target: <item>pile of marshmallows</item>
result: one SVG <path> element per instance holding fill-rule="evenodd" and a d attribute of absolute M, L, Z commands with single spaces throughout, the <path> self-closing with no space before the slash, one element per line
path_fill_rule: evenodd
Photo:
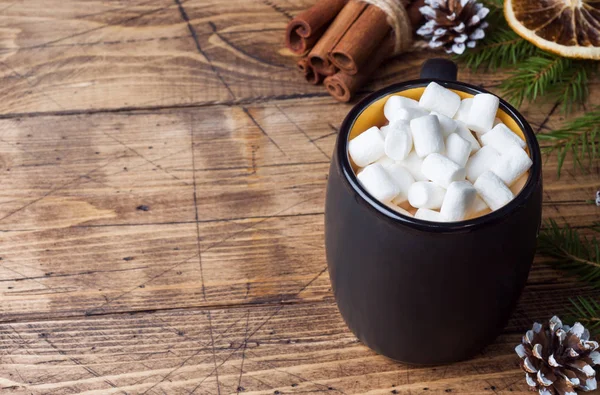
<path fill-rule="evenodd" d="M 432 81 L 426 88 L 419 101 L 400 96 L 391 96 L 385 103 L 384 114 L 390 124 L 379 128 L 375 125 L 349 142 L 349 154 L 356 165 L 360 167 L 357 176 L 364 188 L 375 198 L 399 212 L 423 220 L 438 222 L 453 222 L 477 217 L 502 207 L 511 201 L 526 181 L 526 174 L 533 162 L 525 151 L 526 143 L 496 118 L 500 99 L 490 94 L 478 94 L 473 97 L 462 100 L 458 94 Z"/>

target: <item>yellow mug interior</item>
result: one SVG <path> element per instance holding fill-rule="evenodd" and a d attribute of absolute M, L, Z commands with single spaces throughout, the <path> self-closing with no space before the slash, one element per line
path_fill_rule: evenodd
<path fill-rule="evenodd" d="M 390 96 L 395 95 L 402 96 L 416 100 L 420 99 L 425 87 L 420 87 L 403 90 L 383 97 L 374 102 L 362 111 L 353 124 L 348 137 L 348 141 L 354 138 L 371 127 L 376 126 L 380 127 L 386 125 L 388 122 L 384 115 L 383 109 L 386 101 Z M 501 109 L 499 109 L 496 116 L 509 128 L 522 139 L 526 141 L 524 133 L 513 118 Z M 529 171 L 521 178 L 522 182 L 517 182 L 510 188 L 516 197 L 524 186 L 529 176 Z M 475 95 L 458 90 L 450 89 L 456 93 L 463 99 L 467 98 L 471 98 Z M 348 155 L 353 170 L 356 174 L 359 168 Z M 526 151 L 530 157 L 532 157 L 528 146 L 526 146 Z"/>

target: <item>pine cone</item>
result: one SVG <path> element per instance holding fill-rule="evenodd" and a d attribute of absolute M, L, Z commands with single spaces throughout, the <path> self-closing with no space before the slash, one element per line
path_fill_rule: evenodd
<path fill-rule="evenodd" d="M 476 41 L 485 37 L 484 29 L 488 28 L 488 23 L 483 21 L 489 12 L 489 9 L 478 3 L 473 0 L 425 0 L 426 5 L 420 8 L 421 13 L 425 18 L 428 21 L 417 30 L 417 34 L 423 36 L 428 39 L 430 48 L 444 48 L 447 53 L 462 54 L 466 48 L 474 48 L 476 45 Z"/>
<path fill-rule="evenodd" d="M 538 390 L 540 395 L 556 394 L 561 395 L 577 395 L 576 390 L 588 391 L 597 389 L 594 366 L 600 363 L 600 352 L 596 351 L 599 347 L 598 342 L 589 340 L 590 332 L 577 322 L 571 327 L 564 325 L 558 317 L 554 316 L 545 324 L 534 323 L 533 328 L 527 332 L 523 338 L 522 343 L 515 347 L 515 351 L 521 359 L 520 364 L 522 368 L 526 373 L 526 381 L 532 391 Z"/>

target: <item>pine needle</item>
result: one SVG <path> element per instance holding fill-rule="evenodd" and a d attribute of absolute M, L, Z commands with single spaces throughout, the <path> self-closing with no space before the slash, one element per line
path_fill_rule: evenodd
<path fill-rule="evenodd" d="M 573 105 L 582 105 L 588 97 L 588 83 L 598 72 L 599 62 L 591 60 L 574 60 L 547 53 L 517 35 L 507 24 L 503 14 L 503 0 L 483 0 L 484 5 L 489 8 L 490 12 L 486 18 L 489 26 L 486 30 L 486 37 L 478 43 L 475 48 L 466 50 L 462 55 L 455 56 L 456 60 L 461 61 L 472 70 L 494 71 L 498 69 L 506 69 L 510 71 L 509 75 L 500 86 L 503 93 L 509 100 L 518 107 L 525 101 L 533 102 L 540 97 L 545 97 L 562 104 L 562 111 L 566 114 L 572 109 Z"/>
<path fill-rule="evenodd" d="M 490 23 L 491 27 L 487 29 L 488 36 L 481 41 L 474 49 L 467 50 L 463 55 L 457 56 L 457 60 L 464 61 L 467 67 L 475 71 L 479 69 L 488 70 L 495 70 L 499 68 L 505 68 L 512 67 L 526 60 L 539 51 L 536 47 L 520 37 L 509 28 L 499 27 L 495 27 Z"/>
<path fill-rule="evenodd" d="M 553 258 L 549 263 L 554 267 L 576 276 L 582 280 L 587 282 L 596 287 L 600 287 L 600 242 L 594 237 L 589 238 L 581 234 L 576 230 L 567 225 L 563 227 L 558 226 L 554 220 L 549 220 L 544 222 L 545 226 L 541 231 L 538 240 L 537 252 L 543 255 Z"/>
<path fill-rule="evenodd" d="M 563 78 L 564 72 L 570 68 L 572 64 L 571 60 L 566 58 L 549 55 L 541 54 L 532 57 L 519 63 L 519 67 L 510 72 L 508 78 L 500 85 L 500 89 L 503 91 L 505 98 L 517 107 L 521 105 L 524 100 L 532 102 L 536 100 L 539 96 L 545 95 L 548 90 L 560 82 Z"/>
<path fill-rule="evenodd" d="M 560 82 L 550 87 L 551 94 L 557 102 L 562 102 L 562 112 L 566 114 L 570 113 L 574 104 L 582 105 L 585 101 L 589 94 L 588 86 L 589 74 L 594 72 L 589 62 L 574 61 L 573 66 L 565 69 Z"/>
<path fill-rule="evenodd" d="M 557 173 L 560 178 L 562 166 L 566 157 L 570 152 L 574 160 L 574 165 L 584 172 L 592 165 L 592 161 L 600 157 L 600 106 L 593 110 L 567 123 L 562 127 L 556 130 L 545 133 L 541 133 L 537 134 L 538 140 L 550 142 L 549 146 L 542 148 L 542 153 L 549 155 L 556 153 L 558 160 L 558 168 Z M 583 165 L 586 161 L 587 166 Z"/>
<path fill-rule="evenodd" d="M 596 301 L 590 298 L 582 297 L 581 296 L 570 300 L 572 307 L 570 312 L 572 316 L 569 320 L 571 322 L 579 322 L 590 331 L 591 335 L 594 336 L 600 334 L 600 304 Z"/>

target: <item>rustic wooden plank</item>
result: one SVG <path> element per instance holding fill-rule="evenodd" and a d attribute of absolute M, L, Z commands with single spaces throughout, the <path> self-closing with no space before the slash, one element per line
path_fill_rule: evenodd
<path fill-rule="evenodd" d="M 182 21 L 176 11 L 178 6 L 170 0 L 132 0 L 125 2 L 116 2 L 97 0 L 87 1 L 83 4 L 75 1 L 35 0 L 25 2 L 21 1 L 1 0 L 0 5 L 0 24 L 3 28 L 0 53 L 7 53 L 13 50 L 27 51 L 41 48 L 79 46 L 140 39 L 154 39 L 158 37 L 174 37 L 183 32 L 178 28 Z"/>
<path fill-rule="evenodd" d="M 490 393 L 526 392 L 526 386 L 513 349 L 521 335 L 504 335 L 473 360 L 442 367 L 409 367 L 377 355 L 359 343 L 346 327 L 332 302 L 314 304 L 243 308 L 207 311 L 193 310 L 110 316 L 73 320 L 18 323 L 0 326 L 0 348 L 2 352 L 0 375 L 3 392 L 10 394 L 61 394 L 80 392 L 111 394 L 116 393 L 230 393 L 241 392 L 258 394 L 324 392 L 348 394 L 355 393 L 427 393 L 444 394 L 449 392 Z"/>
<path fill-rule="evenodd" d="M 332 299 L 331 287 L 326 267 L 323 239 L 323 215 L 293 215 L 230 221 L 201 222 L 198 227 L 201 238 L 199 260 L 195 224 L 122 226 L 114 227 L 74 227 L 44 231 L 11 232 L 3 236 L 0 248 L 0 294 L 3 302 L 0 308 L 0 321 L 16 321 L 26 319 L 94 315 L 118 312 L 170 309 L 194 306 L 213 308 L 226 305 L 255 305 L 281 303 L 301 303 Z M 552 309 L 569 307 L 569 297 L 580 295 L 600 297 L 599 293 L 548 267 L 546 258 L 537 256 L 525 294 L 525 313 L 520 315 L 525 321 L 552 313 Z"/>
<path fill-rule="evenodd" d="M 176 3 L 168 0 L 140 1 L 128 4 L 111 3 L 100 1 L 86 2 L 86 8 L 76 1 L 32 2 L 17 2 L 3 11 L 0 24 L 7 27 L 0 30 L 0 92 L 4 99 L 0 105 L 0 113 L 13 113 L 105 109 L 115 109 L 123 107 L 149 107 L 213 102 L 231 99 L 231 95 L 218 76 L 209 59 L 198 49 Z M 195 32 L 199 34 L 207 33 L 205 29 Z M 47 10 L 38 15 L 38 9 Z"/>
<path fill-rule="evenodd" d="M 202 241 L 196 245 L 196 224 L 73 228 L 27 232 L 11 232 L 4 236 L 0 252 L 0 287 L 3 302 L 0 308 L 0 321 L 15 320 L 26 317 L 75 316 L 194 306 L 215 306 L 236 303 L 250 304 L 318 300 L 331 297 L 329 281 L 326 273 L 323 243 L 323 219 L 320 215 L 203 223 L 199 224 Z M 311 279 L 311 288 L 298 296 L 297 291 Z"/>
<path fill-rule="evenodd" d="M 17 2 L 13 5 L 7 0 L 0 19 L 5 27 L 0 32 L 0 91 L 4 99 L 0 107 L 0 114 L 110 110 L 125 107 L 146 108 L 249 102 L 269 98 L 303 96 L 312 97 L 324 96 L 332 104 L 323 87 L 307 84 L 296 70 L 294 57 L 282 47 L 284 29 L 289 18 L 312 4 L 305 0 L 252 2 L 248 1 L 223 2 L 198 0 L 183 1 L 180 9 L 176 3 L 165 0 L 149 1 L 139 0 L 125 5 L 96 1 L 86 2 L 85 11 L 74 1 L 42 2 Z M 401 55 L 386 62 L 362 92 L 369 92 L 396 82 L 417 78 L 420 66 L 432 54 L 426 51 Z M 494 89 L 506 77 L 506 73 L 491 73 L 473 72 L 462 67 L 459 78 L 464 81 Z M 542 125 L 552 104 L 525 106 L 524 111 L 534 124 Z M 181 10 L 188 16 L 190 24 L 183 18 Z"/>
<path fill-rule="evenodd" d="M 0 154 L 4 185 L 0 197 L 1 261 L 2 320 L 55 316 L 65 316 L 201 306 L 313 301 L 331 298 L 325 267 L 323 243 L 323 204 L 329 161 L 340 122 L 350 106 L 331 103 L 324 99 L 297 99 L 242 106 L 219 106 L 207 108 L 30 117 L 0 120 Z M 570 173 L 568 159 L 562 178 L 556 178 L 556 161 L 552 158 L 545 164 L 545 190 L 544 217 L 579 227 L 590 226 L 597 218 L 597 208 L 587 202 L 598 187 L 595 173 Z M 314 284 L 299 297 L 293 294 L 302 282 L 314 278 Z M 558 297 L 565 304 L 573 283 L 567 281 Z"/>
<path fill-rule="evenodd" d="M 164 113 L 151 116 L 123 114 L 103 116 L 80 116 L 0 120 L 0 147 L 4 187 L 0 193 L 0 230 L 21 229 L 57 228 L 86 224 L 145 223 L 193 221 L 194 214 L 191 139 L 190 123 L 180 121 L 181 115 Z M 137 210 L 142 205 L 149 207 L 149 211 Z"/>

